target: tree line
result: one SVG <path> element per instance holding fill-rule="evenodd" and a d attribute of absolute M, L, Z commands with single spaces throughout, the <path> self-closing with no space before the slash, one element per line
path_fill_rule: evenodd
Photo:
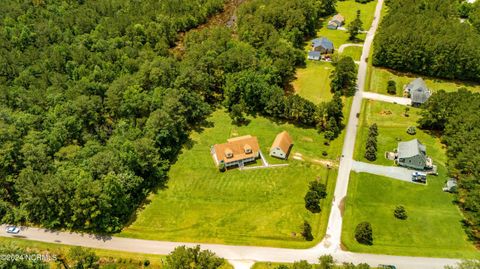
<path fill-rule="evenodd" d="M 456 201 L 463 212 L 464 218 L 464 226 L 470 238 L 480 243 L 480 154 L 478 150 L 480 146 L 480 94 L 471 92 L 464 89 L 460 89 L 456 92 L 450 92 L 440 91 L 433 94 L 427 102 L 419 120 L 419 124 L 420 128 L 441 133 L 441 140 L 447 147 L 447 155 L 449 160 L 447 164 L 450 176 L 457 178 L 458 182 L 458 192 Z"/>
<path fill-rule="evenodd" d="M 390 0 L 386 2 L 389 8 L 388 14 L 384 17 L 374 42 L 373 65 L 382 66 L 397 70 L 450 79 L 459 79 L 480 82 L 480 34 L 471 23 L 461 22 L 457 10 L 458 2 L 437 0 L 427 1 L 403 0 Z M 472 15 L 472 20 L 477 20 L 478 16 Z"/>
<path fill-rule="evenodd" d="M 168 169 L 179 153 L 191 130 L 201 126 L 212 110 L 223 105 L 230 111 L 235 110 L 240 113 L 259 114 L 325 131 L 326 138 L 331 139 L 339 134 L 343 117 L 340 93 L 330 102 L 317 105 L 296 95 L 285 93 L 284 89 L 294 77 L 295 66 L 304 64 L 304 53 L 300 48 L 300 37 L 311 35 L 319 17 L 334 12 L 335 0 L 280 1 L 260 0 L 246 2 L 238 11 L 238 33 L 234 36 L 231 29 L 220 27 L 187 33 L 184 40 L 185 50 L 181 56 L 174 56 L 169 49 L 175 45 L 178 32 L 186 31 L 205 21 L 212 14 L 221 10 L 224 1 L 218 0 L 74 1 L 20 1 L 0 1 L 0 40 L 0 109 L 0 213 L 1 223 L 34 223 L 49 228 L 63 228 L 110 233 L 120 231 L 152 188 L 166 187 Z"/>

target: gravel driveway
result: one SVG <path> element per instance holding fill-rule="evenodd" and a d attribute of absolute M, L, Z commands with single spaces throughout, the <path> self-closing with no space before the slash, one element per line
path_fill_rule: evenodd
<path fill-rule="evenodd" d="M 393 166 L 386 166 L 378 165 L 362 162 L 357 161 L 353 161 L 352 170 L 356 172 L 364 172 L 378 175 L 392 178 L 412 183 L 416 183 L 411 180 L 412 174 L 415 170 L 410 170 L 406 168 Z"/>

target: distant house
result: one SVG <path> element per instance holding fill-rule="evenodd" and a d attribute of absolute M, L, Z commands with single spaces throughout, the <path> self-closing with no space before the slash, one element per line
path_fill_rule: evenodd
<path fill-rule="evenodd" d="M 311 60 L 317 60 L 317 61 L 321 59 L 321 53 L 318 51 L 309 51 L 308 54 L 308 59 Z"/>
<path fill-rule="evenodd" d="M 337 14 L 328 22 L 327 27 L 328 29 L 335 30 L 339 27 L 342 27 L 344 24 L 345 20 L 343 16 L 339 14 Z"/>
<path fill-rule="evenodd" d="M 431 158 L 427 157 L 426 152 L 426 148 L 418 139 L 414 139 L 409 141 L 403 142 L 399 142 L 398 145 L 395 161 L 398 165 L 409 168 L 414 169 L 420 170 L 424 170 L 433 168 L 433 166 Z"/>
<path fill-rule="evenodd" d="M 229 167 L 236 166 L 243 167 L 246 163 L 255 161 L 260 155 L 259 150 L 259 146 L 258 141 L 256 137 L 249 135 L 238 137 L 235 138 L 227 139 L 227 143 L 219 144 L 215 144 L 212 148 L 212 153 L 218 166 L 222 161 L 225 165 L 225 167 Z"/>
<path fill-rule="evenodd" d="M 404 94 L 411 98 L 412 106 L 419 106 L 427 101 L 431 94 L 430 90 L 427 87 L 425 81 L 421 78 L 417 78 L 404 87 Z"/>
<path fill-rule="evenodd" d="M 324 37 L 320 37 L 322 38 L 317 38 L 312 41 L 312 51 L 317 51 L 321 53 L 322 54 L 332 54 L 334 51 L 334 46 L 332 42 L 328 39 Z"/>
<path fill-rule="evenodd" d="M 457 188 L 457 180 L 453 178 L 449 178 L 442 190 L 446 192 L 456 192 Z"/>
<path fill-rule="evenodd" d="M 287 159 L 290 150 L 293 145 L 292 140 L 292 139 L 286 130 L 277 135 L 270 149 L 270 154 L 272 157 L 276 157 L 282 159 Z"/>

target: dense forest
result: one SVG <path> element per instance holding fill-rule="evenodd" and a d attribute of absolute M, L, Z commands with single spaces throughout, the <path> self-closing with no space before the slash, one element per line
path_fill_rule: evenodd
<path fill-rule="evenodd" d="M 459 79 L 480 82 L 480 24 L 480 4 L 476 3 L 477 9 L 468 12 L 470 20 L 460 20 L 458 1 L 432 0 L 428 1 L 406 0 L 388 0 L 389 13 L 384 17 L 375 40 L 373 60 L 373 65 L 386 67 L 401 71 L 412 72 L 425 75 L 453 79 Z"/>
<path fill-rule="evenodd" d="M 5 0 L 0 4 L 0 54 L 0 222 L 13 223 L 34 223 L 49 228 L 66 228 L 107 233 L 119 231 L 152 189 L 166 186 L 168 169 L 179 153 L 191 130 L 201 126 L 212 110 L 224 105 L 232 115 L 259 114 L 327 132 L 325 137 L 332 138 L 338 135 L 341 125 L 343 103 L 338 93 L 332 102 L 317 105 L 283 90 L 294 77 L 295 66 L 304 64 L 304 52 L 300 49 L 304 37 L 313 34 L 319 17 L 334 12 L 335 0 L 251 0 L 238 9 L 238 25 L 233 29 L 221 27 L 189 32 L 184 38 L 184 50 L 180 56 L 171 53 L 179 32 L 186 31 L 206 21 L 210 15 L 222 9 L 224 0 L 148 0 L 140 1 L 118 0 L 101 1 L 87 0 L 68 1 L 52 0 Z"/>
<path fill-rule="evenodd" d="M 457 201 L 465 216 L 465 227 L 470 237 L 480 243 L 480 129 L 480 93 L 472 93 L 462 88 L 458 92 L 449 93 L 442 91 L 433 94 L 426 104 L 419 122 L 420 127 L 429 130 L 436 132 L 440 132 L 443 143 L 447 146 L 448 166 L 450 175 L 458 179 L 459 183 Z"/>

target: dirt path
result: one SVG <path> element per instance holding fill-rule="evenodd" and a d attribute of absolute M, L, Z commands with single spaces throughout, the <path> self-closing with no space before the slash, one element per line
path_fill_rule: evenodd
<path fill-rule="evenodd" d="M 230 28 L 234 28 L 236 26 L 236 22 L 237 18 L 235 12 L 240 5 L 247 0 L 227 0 L 225 3 L 222 11 L 208 18 L 207 22 L 196 27 L 186 32 L 182 32 L 178 34 L 178 40 L 175 45 L 171 50 L 175 55 L 182 55 L 185 49 L 184 46 L 184 40 L 186 33 L 193 31 L 198 31 L 207 28 L 218 26 L 226 26 Z"/>

